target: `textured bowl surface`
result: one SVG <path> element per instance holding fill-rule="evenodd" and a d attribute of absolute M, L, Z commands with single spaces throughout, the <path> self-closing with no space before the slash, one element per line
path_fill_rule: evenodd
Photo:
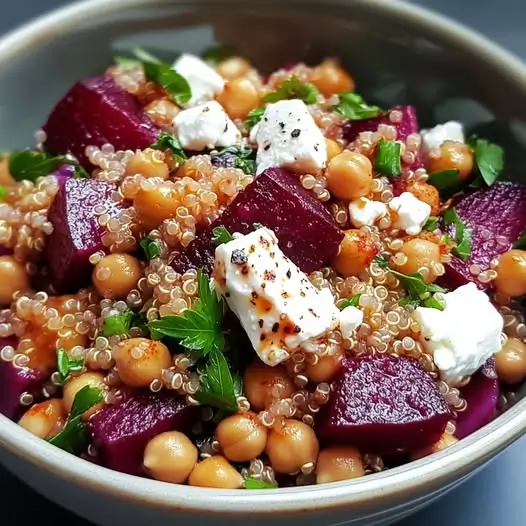
<path fill-rule="evenodd" d="M 215 43 L 231 45 L 250 58 L 260 69 L 269 70 L 297 60 L 314 61 L 328 55 L 339 56 L 355 77 L 359 92 L 380 105 L 413 103 L 418 109 L 422 127 L 451 118 L 463 121 L 468 128 L 507 146 L 509 171 L 525 180 L 520 161 L 526 159 L 526 68 L 521 62 L 461 26 L 408 4 L 390 0 L 102 0 L 79 2 L 30 24 L 0 40 L 0 113 L 1 147 L 6 149 L 31 145 L 34 131 L 43 123 L 50 109 L 78 78 L 102 72 L 116 54 L 133 45 L 146 47 L 169 59 L 177 50 L 198 53 Z M 357 481 L 266 492 L 211 490 L 172 485 L 124 475 L 76 459 L 36 438 L 0 415 L 0 461 L 36 490 L 65 507 L 101 525 L 196 524 L 208 519 L 220 526 L 239 520 L 255 525 L 271 522 L 277 526 L 380 525 L 407 516 L 463 482 L 524 433 L 526 426 L 526 400 L 521 400 L 501 417 L 443 453 Z"/>

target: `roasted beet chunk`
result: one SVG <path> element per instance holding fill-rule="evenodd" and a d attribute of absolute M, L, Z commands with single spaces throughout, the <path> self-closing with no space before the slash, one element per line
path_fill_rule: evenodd
<path fill-rule="evenodd" d="M 215 248 L 211 242 L 213 227 L 224 226 L 230 233 L 239 232 L 246 235 L 254 230 L 254 224 L 258 223 L 274 231 L 279 241 L 280 248 L 304 272 L 309 273 L 320 268 L 337 254 L 344 233 L 337 227 L 330 213 L 321 202 L 312 197 L 300 184 L 297 176 L 284 169 L 271 168 L 262 173 L 255 181 L 246 187 L 209 229 L 203 231 L 187 249 L 174 259 L 174 268 L 181 273 L 190 268 L 205 268 L 209 273 L 213 266 Z"/>
<path fill-rule="evenodd" d="M 369 356 L 357 358 L 347 359 L 340 375 L 334 383 L 330 399 L 318 418 L 318 429 L 322 440 L 332 443 L 351 444 L 366 452 L 388 455 L 399 452 L 410 452 L 434 443 L 440 438 L 451 415 L 447 404 L 430 375 L 414 360 L 406 357 L 382 356 Z"/>
<path fill-rule="evenodd" d="M 446 266 L 446 273 L 443 280 L 446 285 L 452 288 L 456 288 L 469 282 L 473 282 L 481 289 L 487 288 L 488 284 L 483 283 L 469 270 L 474 264 L 482 270 L 489 269 L 491 261 L 511 248 L 526 228 L 526 186 L 510 182 L 498 182 L 486 189 L 479 190 L 463 197 L 454 205 L 456 212 L 465 225 L 471 230 L 471 253 L 469 258 L 465 261 L 455 257 Z"/>
<path fill-rule="evenodd" d="M 199 416 L 199 409 L 194 406 L 188 406 L 183 399 L 169 392 L 153 393 L 149 391 L 139 391 L 118 405 L 108 406 L 94 415 L 89 421 L 87 425 L 88 430 L 98 451 L 100 459 L 104 465 L 117 471 L 132 474 L 140 474 L 142 470 L 143 453 L 147 444 L 152 438 L 161 433 L 172 430 L 177 430 L 185 433 L 189 432 Z"/>
<path fill-rule="evenodd" d="M 68 179 L 62 182 L 60 189 L 49 210 L 49 218 L 53 226 L 53 231 L 48 239 L 46 248 L 49 268 L 52 283 L 58 293 L 76 291 L 81 287 L 89 282 L 93 266 L 89 261 L 89 257 L 94 253 L 103 248 L 101 240 L 103 231 L 94 212 L 95 205 L 105 205 L 110 216 L 116 215 L 118 208 L 112 198 L 116 186 L 111 184 L 93 180 L 81 179 Z"/>
<path fill-rule="evenodd" d="M 100 76 L 83 80 L 74 85 L 54 109 L 43 128 L 47 136 L 46 145 L 52 152 L 59 154 L 71 153 L 87 168 L 90 164 L 85 154 L 85 148 L 90 145 L 99 147 L 106 143 L 111 143 L 117 150 L 143 149 L 156 141 L 159 131 L 144 111 L 139 102 L 116 83 L 112 77 Z"/>

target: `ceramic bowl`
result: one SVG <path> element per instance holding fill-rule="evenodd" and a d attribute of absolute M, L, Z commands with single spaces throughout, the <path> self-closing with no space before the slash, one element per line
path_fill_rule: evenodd
<path fill-rule="evenodd" d="M 31 145 L 34 131 L 41 125 L 52 106 L 78 78 L 102 72 L 116 53 L 137 44 L 170 56 L 181 50 L 197 53 L 217 42 L 233 45 L 259 67 L 268 70 L 298 60 L 314 61 L 328 55 L 339 56 L 355 77 L 359 91 L 381 105 L 413 103 L 418 109 L 422 126 L 457 117 L 474 130 L 506 144 L 510 171 L 526 158 L 526 68 L 521 62 L 466 28 L 420 8 L 392 0 L 207 0 L 92 0 L 73 4 L 29 24 L 0 40 L 0 126 L 3 149 Z M 271 523 L 275 526 L 385 525 L 410 514 L 461 484 L 524 433 L 526 426 L 526 403 L 523 399 L 492 423 L 449 449 L 419 461 L 355 481 L 275 491 L 224 491 L 174 485 L 119 474 L 76 458 L 36 438 L 0 415 L 0 461 L 21 479 L 53 501 L 98 524 L 106 526 L 124 524 L 131 526 L 182 524 L 195 525 L 209 519 L 216 526 L 226 526 L 237 520 L 253 526 Z"/>

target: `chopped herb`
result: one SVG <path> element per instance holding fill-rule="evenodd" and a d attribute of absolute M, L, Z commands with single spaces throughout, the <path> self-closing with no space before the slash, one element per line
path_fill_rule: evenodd
<path fill-rule="evenodd" d="M 148 325 L 152 338 L 157 339 L 164 337 L 169 337 L 181 340 L 180 344 L 189 349 L 203 352 L 205 355 L 214 350 L 223 350 L 225 346 L 224 336 L 222 331 L 223 303 L 218 297 L 215 291 L 211 288 L 209 278 L 199 269 L 198 274 L 198 288 L 199 298 L 191 309 L 185 310 L 180 316 L 165 316 L 157 320 L 151 321 Z"/>
<path fill-rule="evenodd" d="M 4 185 L 0 185 L 0 200 L 5 200 L 8 194 L 8 190 L 7 189 Z"/>
<path fill-rule="evenodd" d="M 291 78 L 284 80 L 278 89 L 273 92 L 269 93 L 263 97 L 263 101 L 269 103 L 274 103 L 282 100 L 293 99 L 299 99 L 308 104 L 315 104 L 317 100 L 319 93 L 316 87 L 309 83 L 304 83 L 296 76 L 292 76 Z"/>
<path fill-rule="evenodd" d="M 367 104 L 362 96 L 356 93 L 349 92 L 339 94 L 339 103 L 333 107 L 333 110 L 350 120 L 361 120 L 374 118 L 383 113 L 382 109 L 376 106 Z"/>
<path fill-rule="evenodd" d="M 269 489 L 273 489 L 277 488 L 277 484 L 272 484 L 267 482 L 255 479 L 247 476 L 244 480 L 244 488 L 250 490 Z"/>
<path fill-rule="evenodd" d="M 114 60 L 117 66 L 127 69 L 132 69 L 137 67 L 141 65 L 141 63 L 139 60 L 123 56 L 115 56 Z"/>
<path fill-rule="evenodd" d="M 100 389 L 88 386 L 85 386 L 79 390 L 75 396 L 69 418 L 64 428 L 59 433 L 47 440 L 52 444 L 71 453 L 78 454 L 88 444 L 88 436 L 80 417 L 88 410 L 103 400 L 103 393 Z"/>
<path fill-rule="evenodd" d="M 381 268 L 383 269 L 387 269 L 389 265 L 388 259 L 384 256 L 382 255 L 379 255 L 375 256 L 373 261 Z"/>
<path fill-rule="evenodd" d="M 107 316 L 104 320 L 101 332 L 101 336 L 107 337 L 119 335 L 128 335 L 135 315 L 132 311 L 128 309 L 125 312 L 113 315 Z"/>
<path fill-rule="evenodd" d="M 187 161 L 187 156 L 178 138 L 171 134 L 165 132 L 161 132 L 159 136 L 155 142 L 151 146 L 151 148 L 159 150 L 169 150 L 173 153 L 176 160 L 179 165 L 183 165 Z"/>
<path fill-rule="evenodd" d="M 377 146 L 376 157 L 374 166 L 377 171 L 383 175 L 393 177 L 398 177 L 401 173 L 401 161 L 400 157 L 401 149 L 401 143 L 394 141 L 386 141 L 385 139 L 381 139 Z"/>
<path fill-rule="evenodd" d="M 468 259 L 471 253 L 471 231 L 462 221 L 454 208 L 449 208 L 443 215 L 445 226 L 454 226 L 456 245 L 452 250 L 455 255 L 464 261 Z"/>
<path fill-rule="evenodd" d="M 339 307 L 340 311 L 350 306 L 356 307 L 358 306 L 361 295 L 362 294 L 355 294 L 350 298 L 346 299 L 341 303 Z"/>
<path fill-rule="evenodd" d="M 222 149 L 217 155 L 221 156 L 225 155 L 229 157 L 233 157 L 235 161 L 234 167 L 243 170 L 247 174 L 251 175 L 255 173 L 255 156 L 256 152 L 254 149 L 246 147 L 237 147 L 233 146 Z"/>
<path fill-rule="evenodd" d="M 266 107 L 262 106 L 250 111 L 248 115 L 247 119 L 245 122 L 245 124 L 248 129 L 252 129 L 256 124 L 258 124 L 261 119 L 262 118 L 265 111 L 265 108 Z"/>
<path fill-rule="evenodd" d="M 63 348 L 57 349 L 57 369 L 60 376 L 60 381 L 63 385 L 69 377 L 71 373 L 80 372 L 83 370 L 84 364 L 84 360 L 74 360 L 70 358 Z"/>
<path fill-rule="evenodd" d="M 433 296 L 434 293 L 444 293 L 446 289 L 434 284 L 426 284 L 421 273 L 403 274 L 390 268 L 389 271 L 397 277 L 407 292 L 407 297 L 402 299 L 399 303 L 401 305 L 411 305 L 415 307 L 421 306 L 425 307 L 434 308 L 440 310 L 444 310 L 443 305 L 437 300 Z"/>
<path fill-rule="evenodd" d="M 222 244 L 227 243 L 233 240 L 233 237 L 224 226 L 220 226 L 213 229 L 213 233 L 212 242 L 216 247 Z"/>
<path fill-rule="evenodd" d="M 434 232 L 438 227 L 438 217 L 434 216 L 430 216 L 424 226 L 423 229 L 427 231 Z"/>
<path fill-rule="evenodd" d="M 468 144 L 473 148 L 475 160 L 479 173 L 482 179 L 487 186 L 493 185 L 501 175 L 504 167 L 504 153 L 503 148 L 496 144 L 484 139 L 480 139 L 474 136 L 469 139 Z"/>
<path fill-rule="evenodd" d="M 514 243 L 513 248 L 515 249 L 526 250 L 526 232 L 524 233 L 523 233 L 521 237 Z"/>
<path fill-rule="evenodd" d="M 462 181 L 459 176 L 459 170 L 455 169 L 450 170 L 446 170 L 429 174 L 428 183 L 435 187 L 441 192 L 458 188 L 461 185 Z"/>
<path fill-rule="evenodd" d="M 75 177 L 88 177 L 87 172 L 75 161 L 65 156 L 61 155 L 53 156 L 47 153 L 30 150 L 19 151 L 11 152 L 9 156 L 9 172 L 16 181 L 26 180 L 33 181 L 40 177 L 47 176 L 64 164 L 69 164 L 75 166 Z"/>
<path fill-rule="evenodd" d="M 202 55 L 203 60 L 207 61 L 212 65 L 216 65 L 221 62 L 235 55 L 234 49 L 224 46 L 213 46 L 204 51 Z"/>
<path fill-rule="evenodd" d="M 255 222 L 252 226 L 255 231 L 261 228 L 263 228 L 263 225 L 261 223 Z"/>
<path fill-rule="evenodd" d="M 148 261 L 160 256 L 161 254 L 161 248 L 158 240 L 153 238 L 149 236 L 146 236 L 139 241 L 139 245 L 144 253 Z"/>
<path fill-rule="evenodd" d="M 134 55 L 139 61 L 144 62 L 148 62 L 158 64 L 163 64 L 161 60 L 142 48 L 138 47 L 136 47 L 132 49 L 133 56 Z"/>

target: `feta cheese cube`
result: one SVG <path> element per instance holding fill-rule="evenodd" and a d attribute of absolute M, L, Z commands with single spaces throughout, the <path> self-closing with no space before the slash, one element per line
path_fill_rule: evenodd
<path fill-rule="evenodd" d="M 353 306 L 348 306 L 343 309 L 339 314 L 339 320 L 340 330 L 342 335 L 344 339 L 349 339 L 353 336 L 356 329 L 363 323 L 364 315 L 362 311 L 358 308 Z"/>
<path fill-rule="evenodd" d="M 220 104 L 215 101 L 211 102 L 181 111 L 175 117 L 173 121 L 174 128 L 183 148 L 194 151 L 201 151 L 208 148 L 214 148 L 220 146 L 226 147 L 231 146 L 241 139 L 241 134 L 236 126 L 226 113 Z"/>
<path fill-rule="evenodd" d="M 501 335 L 503 328 L 503 319 L 501 315 L 491 303 L 487 295 L 478 289 L 475 284 L 469 283 L 458 288 L 452 292 L 445 294 L 445 309 L 441 311 L 433 308 L 418 307 L 412 315 L 420 326 L 420 341 L 426 351 L 433 355 L 433 359 L 443 379 L 452 385 L 456 385 L 465 377 L 474 373 L 492 356 L 502 348 Z"/>
<path fill-rule="evenodd" d="M 389 202 L 388 206 L 392 212 L 393 220 L 393 226 L 398 229 L 403 230 L 410 235 L 416 235 L 420 233 L 423 227 L 429 218 L 431 211 L 430 205 L 418 199 L 411 192 L 403 192 L 399 197 L 395 197 Z"/>
<path fill-rule="evenodd" d="M 327 165 L 327 150 L 324 137 L 314 120 L 304 102 L 298 99 L 280 101 L 267 105 L 260 123 L 252 129 L 251 137 L 252 141 L 257 143 L 256 175 L 260 174 L 267 169 L 273 167 L 283 167 L 299 173 L 317 173 Z"/>
<path fill-rule="evenodd" d="M 422 150 L 425 156 L 432 151 L 437 151 L 444 142 L 448 140 L 460 142 L 465 142 L 465 138 L 462 124 L 456 121 L 450 121 L 440 124 L 430 129 L 424 129 L 420 132 L 422 140 Z"/>
<path fill-rule="evenodd" d="M 210 66 L 204 61 L 198 57 L 190 54 L 183 54 L 172 64 L 172 69 L 177 72 L 186 79 L 191 89 L 191 97 L 184 107 L 192 107 L 212 100 L 223 91 L 225 84 L 224 79 Z"/>
<path fill-rule="evenodd" d="M 357 228 L 374 225 L 377 220 L 383 217 L 387 214 L 387 208 L 385 204 L 381 202 L 368 199 L 364 197 L 362 197 L 349 202 L 349 210 L 350 220 L 353 226 Z"/>
<path fill-rule="evenodd" d="M 294 351 L 322 336 L 337 326 L 339 313 L 330 290 L 324 289 L 320 291 L 313 286 L 306 275 L 284 255 L 278 245 L 278 241 L 273 231 L 266 228 L 260 228 L 247 235 L 235 235 L 233 240 L 216 248 L 215 257 L 214 283 L 230 308 L 239 319 L 260 359 L 269 366 L 274 366 L 287 359 Z"/>

